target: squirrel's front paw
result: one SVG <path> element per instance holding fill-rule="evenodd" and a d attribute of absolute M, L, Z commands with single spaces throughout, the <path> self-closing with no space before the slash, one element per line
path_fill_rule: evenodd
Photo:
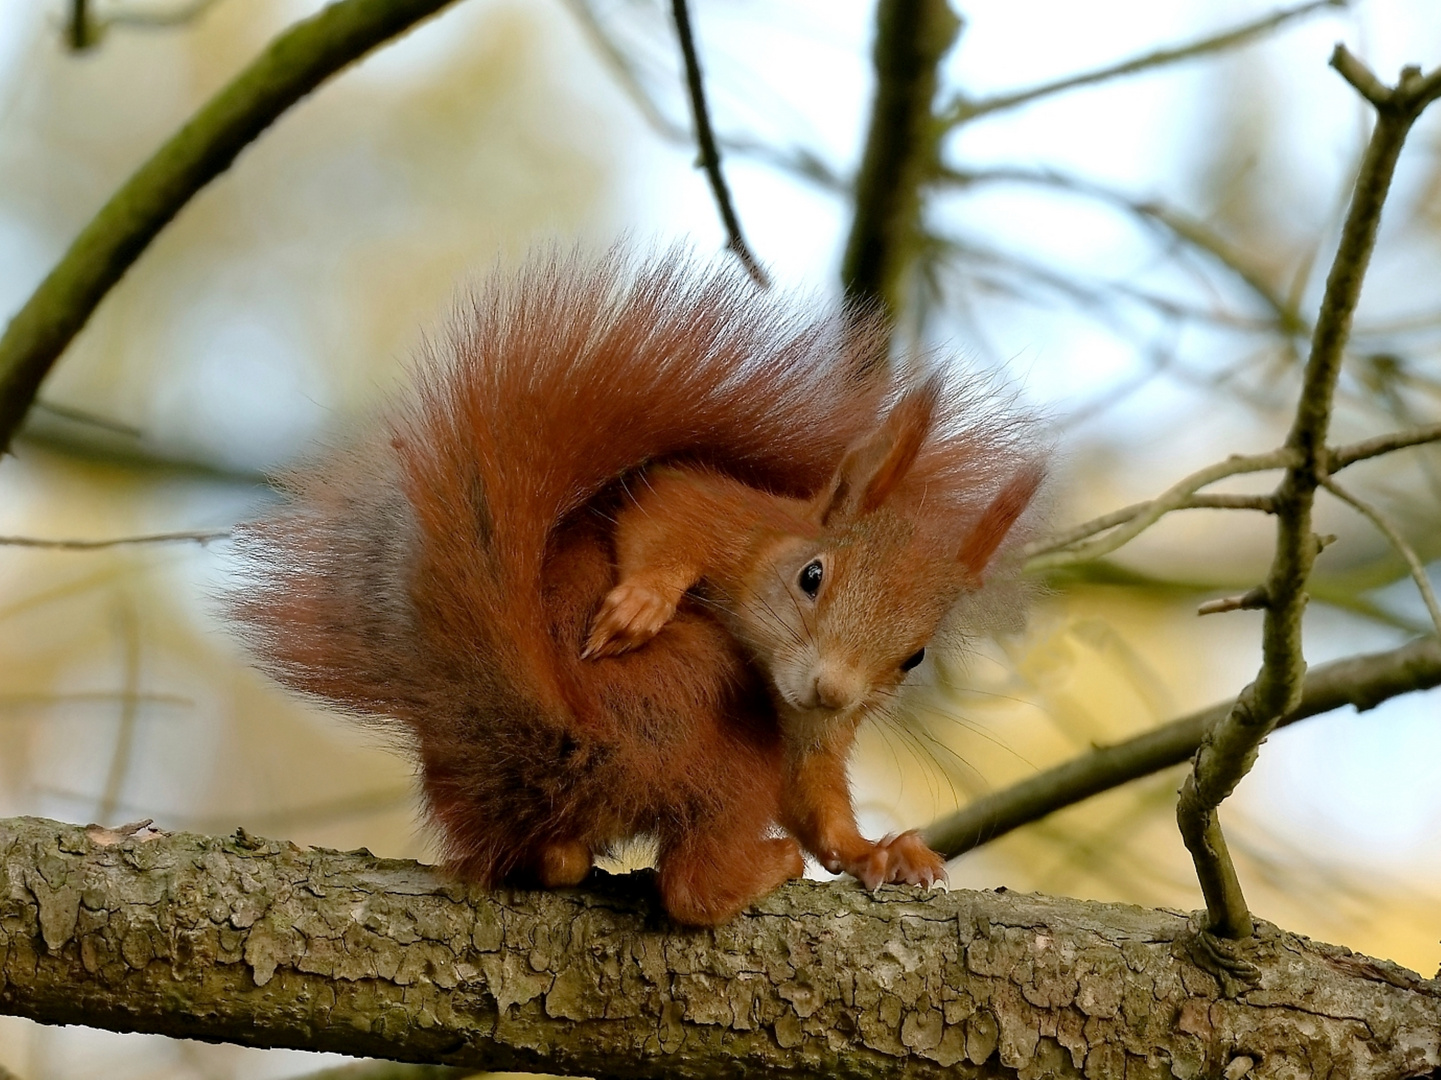
<path fill-rule="evenodd" d="M 639 647 L 658 634 L 675 612 L 675 604 L 645 586 L 623 582 L 612 589 L 606 596 L 592 624 L 591 632 L 581 653 L 582 658 L 596 658 L 621 654 Z"/>
<path fill-rule="evenodd" d="M 947 879 L 944 860 L 926 845 L 915 829 L 897 835 L 889 836 L 874 844 L 870 851 L 845 869 L 872 891 L 884 883 L 900 883 L 930 887 Z"/>

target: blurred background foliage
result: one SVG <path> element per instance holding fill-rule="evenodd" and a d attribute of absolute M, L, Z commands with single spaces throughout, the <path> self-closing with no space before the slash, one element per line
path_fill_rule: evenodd
<path fill-rule="evenodd" d="M 703 253 L 721 248 L 721 230 L 693 154 L 669 11 L 659 0 L 467 0 L 319 91 L 282 120 L 185 209 L 119 285 L 57 367 L 0 474 L 0 535 L 93 540 L 163 531 L 220 531 L 272 499 L 263 474 L 359 422 L 397 385 L 422 336 L 440 326 L 465 281 L 544 243 L 689 240 Z M 1197 466 L 1279 444 L 1294 406 L 1298 367 L 1368 120 L 1360 101 L 1324 63 L 1340 38 L 1388 79 L 1403 62 L 1441 64 L 1441 10 L 1426 0 L 1361 0 L 1296 19 L 1249 45 L 975 117 L 945 137 L 946 179 L 926 192 L 926 244 L 900 317 L 903 338 L 1000 371 L 1050 419 L 1060 451 L 1048 520 L 1062 527 L 1152 495 Z M 0 546 L 0 812 L 113 823 L 150 816 L 164 829 L 247 830 L 308 843 L 426 858 L 407 765 L 348 726 L 285 694 L 253 672 L 214 614 L 227 575 L 224 540 L 77 551 Z M 1273 537 L 1264 514 L 1196 510 L 1170 516 L 1115 556 L 1047 580 L 1024 630 L 976 643 L 973 656 L 930 663 L 909 711 L 866 733 L 855 766 L 864 825 L 875 833 L 923 823 L 982 792 L 1233 694 L 1256 673 L 1259 614 L 1195 615 L 1198 602 L 1260 581 Z M 94 1 L 99 38 L 83 51 L 67 47 L 68 4 L 0 0 L 0 308 L 14 312 L 109 192 L 279 29 L 321 6 L 314 0 Z M 1261 917 L 1431 973 L 1441 959 L 1441 728 L 1435 691 L 1308 721 L 1276 735 L 1222 814 L 1252 906 Z M 870 4 L 701 0 L 693 13 L 728 174 L 751 245 L 780 282 L 833 296 L 870 90 Z M 1342 385 L 1335 443 L 1436 420 L 1441 412 L 1441 127 L 1433 114 L 1421 122 L 1402 159 Z M 1049 891 L 1191 910 L 1201 901 L 1174 823 L 1175 769 L 1056 815 L 954 862 L 953 885 Z M 1266 3 L 974 1 L 945 71 L 941 103 L 1025 89 L 1266 15 Z M 1340 538 L 1319 561 L 1306 642 L 1311 663 L 1398 644 L 1429 626 L 1401 561 L 1364 520 L 1323 494 L 1317 524 Z M 50 1029 L 0 1017 L 0 1063 L 25 1077 L 261 1077 L 316 1069 L 311 1056 Z M 1357 466 L 1348 486 L 1387 511 L 1428 564 L 1441 556 L 1441 452 L 1421 447 Z M 1223 490 L 1266 490 L 1255 477 Z"/>

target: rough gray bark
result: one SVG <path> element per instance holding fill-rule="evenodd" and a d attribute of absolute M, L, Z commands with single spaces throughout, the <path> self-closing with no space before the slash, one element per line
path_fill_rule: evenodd
<path fill-rule="evenodd" d="M 23 818 L 0 820 L 0 1010 L 41 1020 L 268 1046 L 299 1047 L 458 1065 L 632 1077 L 836 1076 L 841 1077 L 1401 1077 L 1427 1075 L 1441 1065 L 1441 982 L 1263 925 L 1245 955 L 1260 971 L 1255 987 L 1231 998 L 1195 960 L 1191 923 L 1179 913 L 1040 897 L 968 892 L 928 895 L 894 886 L 870 897 L 852 883 L 794 883 L 719 931 L 681 931 L 667 925 L 652 902 L 649 876 L 597 877 L 582 890 L 547 892 L 468 889 L 421 865 L 250 838 L 111 831 Z"/>

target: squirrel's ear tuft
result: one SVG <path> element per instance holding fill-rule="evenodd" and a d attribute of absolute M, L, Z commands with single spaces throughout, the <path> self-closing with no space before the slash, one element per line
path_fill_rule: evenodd
<path fill-rule="evenodd" d="M 969 531 L 959 550 L 958 559 L 970 587 L 980 587 L 985 568 L 1014 524 L 1029 504 L 1044 478 L 1044 470 L 1039 464 L 1033 463 L 1021 469 L 992 500 Z"/>
<path fill-rule="evenodd" d="M 821 524 L 832 525 L 853 521 L 878 508 L 892 492 L 914 462 L 932 427 L 941 386 L 941 380 L 934 377 L 902 394 L 883 422 L 872 434 L 849 448 L 828 487 L 818 500 Z"/>

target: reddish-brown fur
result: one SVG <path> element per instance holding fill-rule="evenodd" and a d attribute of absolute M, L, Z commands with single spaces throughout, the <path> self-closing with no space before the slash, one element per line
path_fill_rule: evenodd
<path fill-rule="evenodd" d="M 876 846 L 856 833 L 844 771 L 855 718 L 833 725 L 823 739 L 796 738 L 764 658 L 716 589 L 740 589 L 742 548 L 756 537 L 847 530 L 834 588 L 865 574 L 868 537 L 899 537 L 896 552 L 873 544 L 909 581 L 849 589 L 874 625 L 913 605 L 930 627 L 989 559 L 1040 480 L 1034 467 L 1006 486 L 1022 461 L 1020 436 L 977 391 L 935 380 L 904 396 L 883 425 L 896 386 L 861 374 L 884 346 L 874 326 L 851 315 L 810 316 L 791 299 L 757 295 L 743 278 L 672 256 L 637 269 L 618 253 L 594 264 L 556 255 L 477 293 L 419 365 L 415 398 L 392 415 L 384 435 L 336 452 L 290 477 L 287 509 L 239 533 L 247 582 L 232 607 L 263 664 L 285 683 L 358 716 L 397 721 L 419 761 L 426 798 L 456 873 L 486 884 L 513 877 L 555 886 L 579 881 L 594 854 L 638 833 L 657 836 L 661 893 L 670 915 L 685 923 L 718 923 L 803 868 L 796 840 L 775 834 L 782 825 L 822 860 L 875 880 L 917 880 L 906 868 L 936 858 L 909 834 Z M 603 601 L 617 583 L 616 523 L 659 516 L 645 557 L 620 552 L 621 577 L 676 579 L 671 563 L 685 564 L 675 609 L 614 655 L 582 656 Z M 697 517 L 695 500 L 722 499 L 742 538 Z M 668 501 L 638 497 L 664 488 L 667 475 L 687 493 Z"/>

